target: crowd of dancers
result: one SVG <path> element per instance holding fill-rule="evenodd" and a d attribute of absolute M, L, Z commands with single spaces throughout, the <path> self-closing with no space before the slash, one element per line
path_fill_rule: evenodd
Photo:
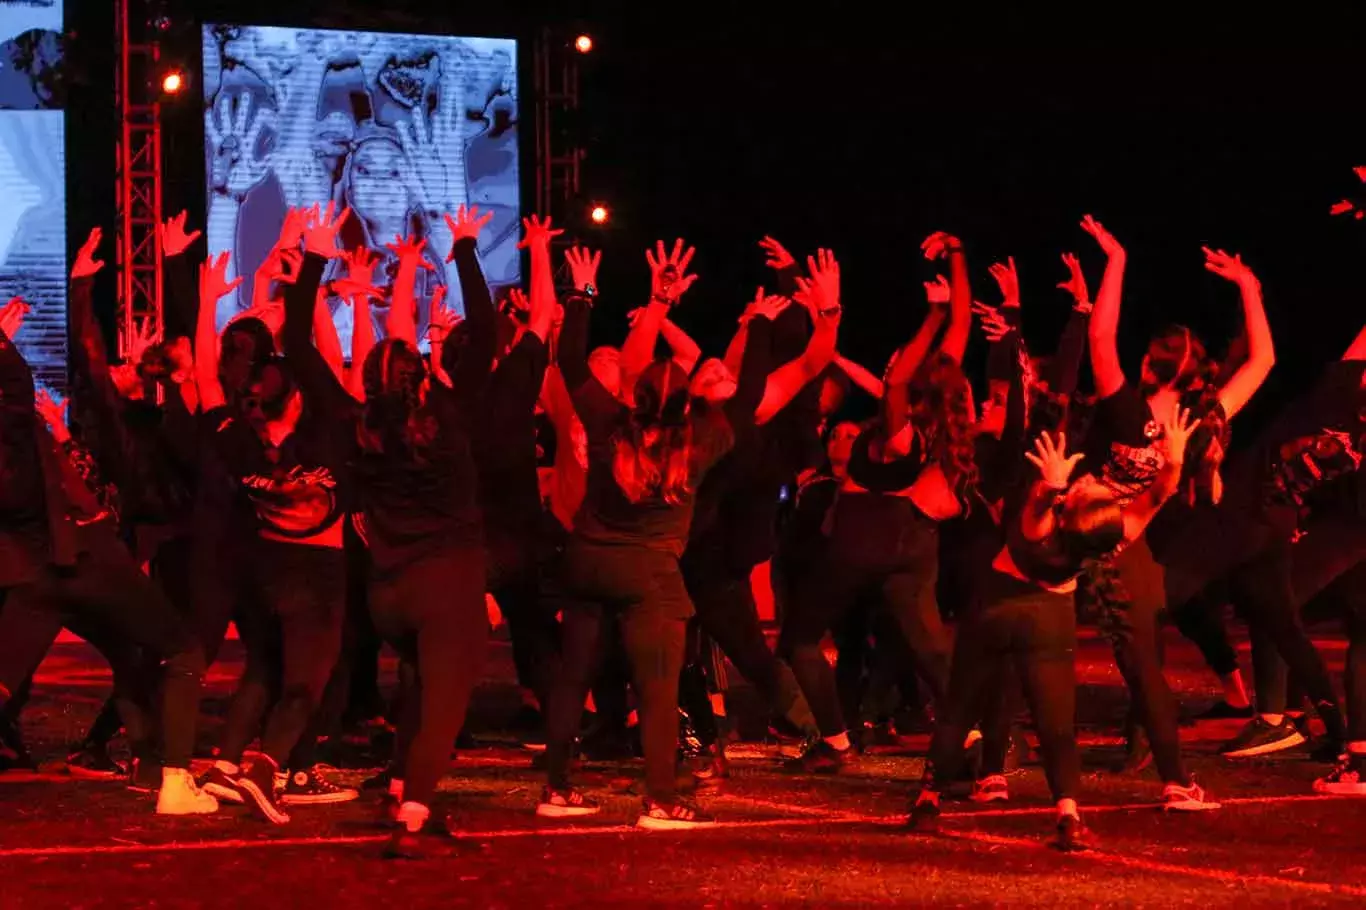
<path fill-rule="evenodd" d="M 758 290 L 723 358 L 706 359 L 672 319 L 694 280 L 684 241 L 646 252 L 651 289 L 620 348 L 588 346 L 600 255 L 572 247 L 558 288 L 549 220 L 525 220 L 530 286 L 495 302 L 479 267 L 480 213 L 461 207 L 446 216 L 461 293 L 461 318 L 436 299 L 420 340 L 414 286 L 427 263 L 424 239 L 396 238 L 393 291 L 373 287 L 373 257 L 338 246 L 347 210 L 291 210 L 258 281 L 257 305 L 216 330 L 217 302 L 236 287 L 226 253 L 201 262 L 196 295 L 184 215 L 159 231 L 169 279 L 165 340 L 141 336 L 124 364 L 110 364 L 91 305 L 100 231 L 81 248 L 71 275 L 71 354 L 79 417 L 74 435 L 13 344 L 27 309 L 17 298 L 0 311 L 0 729 L 12 757 L 25 755 L 18 722 L 34 671 L 63 627 L 89 640 L 112 665 L 115 690 L 72 765 L 112 769 L 105 745 L 121 728 L 131 748 L 130 786 L 157 793 L 158 814 L 204 815 L 231 801 L 278 825 L 301 806 L 356 799 L 320 766 L 317 743 L 337 726 L 369 639 L 386 641 L 401 657 L 392 760 L 378 781 L 395 857 L 422 855 L 425 838 L 451 831 L 432 809 L 486 655 L 489 593 L 509 623 L 519 680 L 544 722 L 546 782 L 535 811 L 545 817 L 591 816 L 600 806 L 573 782 L 587 710 L 630 681 L 646 775 L 640 828 L 686 829 L 714 823 L 684 792 L 726 772 L 718 667 L 728 658 L 802 747 L 790 770 L 834 774 L 859 759 L 864 671 L 926 690 L 935 725 L 925 775 L 910 803 L 910 828 L 934 831 L 943 794 L 961 778 L 977 801 L 1004 800 L 1026 708 L 1057 809 L 1057 846 L 1084 849 L 1074 672 L 1078 610 L 1095 614 L 1130 692 L 1129 764 L 1155 767 L 1168 811 L 1217 810 L 1181 756 L 1177 704 L 1161 672 L 1159 615 L 1170 614 L 1225 684 L 1215 715 L 1248 719 L 1224 753 L 1234 759 L 1304 744 L 1311 711 L 1326 731 L 1310 758 L 1327 763 L 1315 790 L 1366 796 L 1366 582 L 1366 524 L 1357 483 L 1366 421 L 1366 329 L 1254 442 L 1225 460 L 1232 424 L 1276 360 L 1256 275 L 1238 256 L 1205 248 L 1206 267 L 1240 292 L 1243 330 L 1221 363 L 1187 327 L 1158 332 L 1132 380 L 1115 352 L 1127 251 L 1099 222 L 1082 220 L 1106 262 L 1094 303 L 1076 256 L 1064 255 L 1072 313 L 1051 356 L 1026 350 L 1014 260 L 990 267 L 1004 297 L 996 307 L 974 302 L 963 242 L 937 232 L 921 248 L 948 273 L 927 284 L 928 315 L 879 377 L 840 356 L 841 267 L 827 249 L 800 262 L 771 237 L 761 243 L 777 291 Z M 234 621 L 247 658 L 208 770 L 191 775 L 203 678 Z M 1303 606 L 1331 586 L 1350 643 L 1344 704 L 1300 618 Z M 1256 706 L 1249 700 L 1222 618 L 1230 602 L 1252 630 Z M 767 644 L 750 582 L 754 567 L 769 561 L 782 625 L 776 651 Z M 961 366 L 975 317 L 990 349 L 981 404 Z M 350 303 L 356 328 L 348 367 L 325 304 L 330 293 Z M 851 384 L 879 401 L 877 418 L 859 424 L 839 420 Z M 1088 353 L 1095 395 L 1079 393 L 1077 378 Z M 833 667 L 823 648 L 832 634 L 840 652 Z"/>

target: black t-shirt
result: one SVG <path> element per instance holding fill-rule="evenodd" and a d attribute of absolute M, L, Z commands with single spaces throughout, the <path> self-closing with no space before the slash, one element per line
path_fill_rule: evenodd
<path fill-rule="evenodd" d="M 848 467 L 849 478 L 871 493 L 895 493 L 903 491 L 912 486 L 928 464 L 926 447 L 920 434 L 913 431 L 911 448 L 908 455 L 884 462 L 872 457 L 872 446 L 882 442 L 884 435 L 882 428 L 878 425 L 863 431 L 854 442 Z"/>
<path fill-rule="evenodd" d="M 794 505 L 782 529 L 778 556 L 784 565 L 796 569 L 808 564 L 819 554 L 825 539 L 825 527 L 839 489 L 839 481 L 829 473 L 819 473 L 805 480 L 797 489 Z"/>
<path fill-rule="evenodd" d="M 617 431 L 629 418 L 629 412 L 593 378 L 573 393 L 575 407 L 588 439 L 588 468 L 586 493 L 575 520 L 575 536 L 597 543 L 635 545 L 681 555 L 688 540 L 695 505 L 697 484 L 732 447 L 735 436 L 724 410 L 699 407 L 690 413 L 692 444 L 690 493 L 685 494 L 680 502 L 670 503 L 657 496 L 631 503 L 618 484 L 613 471 Z"/>
<path fill-rule="evenodd" d="M 1166 463 L 1165 456 L 1157 444 L 1162 432 L 1146 400 L 1138 389 L 1126 381 L 1116 393 L 1097 402 L 1086 439 L 1084 468 L 1111 490 L 1122 504 L 1126 504 L 1150 487 Z"/>
<path fill-rule="evenodd" d="M 474 437 L 474 450 L 479 472 L 479 488 L 486 534 L 491 538 L 510 538 L 528 543 L 539 527 L 542 512 L 537 475 L 538 456 L 535 406 L 543 381 L 548 357 L 546 345 L 533 333 L 527 332 L 499 363 L 490 381 L 488 392 L 481 400 L 481 413 Z"/>

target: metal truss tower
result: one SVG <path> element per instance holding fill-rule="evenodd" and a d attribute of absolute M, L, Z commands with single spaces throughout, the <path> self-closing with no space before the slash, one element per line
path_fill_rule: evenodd
<path fill-rule="evenodd" d="M 536 174 L 535 187 L 535 213 L 553 218 L 556 225 L 566 227 L 566 233 L 557 238 L 557 243 L 567 245 L 574 242 L 573 229 L 581 214 L 573 210 L 581 194 L 580 168 L 585 152 L 579 141 L 576 119 L 580 103 L 579 54 L 564 34 L 547 27 L 542 29 L 534 47 L 535 153 Z"/>

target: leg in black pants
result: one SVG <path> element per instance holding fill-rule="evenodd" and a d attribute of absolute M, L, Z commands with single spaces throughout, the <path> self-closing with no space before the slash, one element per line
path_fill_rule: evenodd
<path fill-rule="evenodd" d="M 414 709 L 404 711 L 402 736 L 410 743 L 401 770 L 403 806 L 399 818 L 412 832 L 421 827 L 449 760 L 451 745 L 463 725 L 472 692 L 482 669 L 488 635 L 488 620 L 484 605 L 485 574 L 483 549 L 464 548 L 433 554 L 385 575 L 373 576 L 370 597 L 376 628 L 417 670 L 408 696 Z"/>
<path fill-rule="evenodd" d="M 565 605 L 563 632 L 564 649 L 562 677 L 553 697 L 548 742 L 549 783 L 552 790 L 565 790 L 579 711 L 600 649 L 604 607 L 618 614 L 638 701 L 646 768 L 646 787 L 651 801 L 667 809 L 677 805 L 675 758 L 679 674 L 683 663 L 687 622 L 692 610 L 676 559 L 664 552 L 629 546 L 598 546 L 575 540 L 564 558 L 563 586 L 569 596 L 579 599 L 582 605 Z"/>
<path fill-rule="evenodd" d="M 558 626 L 553 612 L 548 611 L 539 595 L 540 580 L 534 541 L 491 541 L 488 548 L 489 564 L 489 590 L 507 621 L 513 647 L 513 655 L 520 685 L 534 694 L 543 706 L 556 671 Z"/>

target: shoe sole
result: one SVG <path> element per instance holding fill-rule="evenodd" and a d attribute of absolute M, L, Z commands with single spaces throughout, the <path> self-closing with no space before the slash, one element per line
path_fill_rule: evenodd
<path fill-rule="evenodd" d="M 1222 804 L 1216 802 L 1184 801 L 1172 803 L 1163 803 L 1163 812 L 1193 813 L 1219 810 Z"/>
<path fill-rule="evenodd" d="M 234 788 L 230 788 L 217 784 L 209 783 L 204 785 L 201 789 L 221 802 L 228 802 L 240 805 L 244 803 L 244 799 L 240 791 Z"/>
<path fill-rule="evenodd" d="M 543 753 L 547 751 L 547 744 L 543 743 L 527 743 L 525 742 L 521 744 L 521 748 L 526 751 L 534 753 Z"/>
<path fill-rule="evenodd" d="M 716 821 L 688 821 L 656 818 L 642 814 L 636 821 L 636 827 L 647 830 L 690 830 L 716 827 Z"/>
<path fill-rule="evenodd" d="M 536 814 L 541 817 L 554 818 L 584 817 L 597 814 L 601 811 L 601 807 L 563 807 L 543 803 L 537 805 Z"/>
<path fill-rule="evenodd" d="M 323 794 L 285 794 L 280 798 L 280 802 L 285 805 L 319 805 L 343 803 L 353 801 L 359 798 L 359 794 L 356 790 L 347 792 Z"/>
<path fill-rule="evenodd" d="M 85 780 L 111 780 L 127 778 L 127 771 L 100 771 L 67 764 L 62 770 L 68 776 L 74 779 Z"/>
<path fill-rule="evenodd" d="M 973 794 L 969 796 L 970 801 L 981 804 L 985 804 L 995 802 L 1003 802 L 1009 799 L 1008 793 L 990 793 L 986 794 Z"/>
<path fill-rule="evenodd" d="M 1315 781 L 1313 787 L 1314 792 L 1324 794 L 1358 796 L 1366 796 L 1366 783 L 1349 784 L 1335 783 L 1327 783 L 1320 781 Z"/>
<path fill-rule="evenodd" d="M 156 809 L 156 814 L 162 816 L 178 816 L 207 815 L 216 813 L 219 808 L 216 798 L 211 808 L 207 804 L 202 809 L 195 807 L 187 810 L 175 811 L 165 810 L 159 803 Z"/>
<path fill-rule="evenodd" d="M 1307 739 L 1301 734 L 1297 732 L 1278 741 L 1221 753 L 1222 757 L 1230 759 L 1253 757 L 1289 750 L 1305 743 Z"/>
<path fill-rule="evenodd" d="M 246 803 L 265 819 L 273 824 L 282 825 L 290 821 L 290 816 L 276 808 L 269 799 L 254 782 L 248 779 L 244 779 L 237 783 Z"/>

